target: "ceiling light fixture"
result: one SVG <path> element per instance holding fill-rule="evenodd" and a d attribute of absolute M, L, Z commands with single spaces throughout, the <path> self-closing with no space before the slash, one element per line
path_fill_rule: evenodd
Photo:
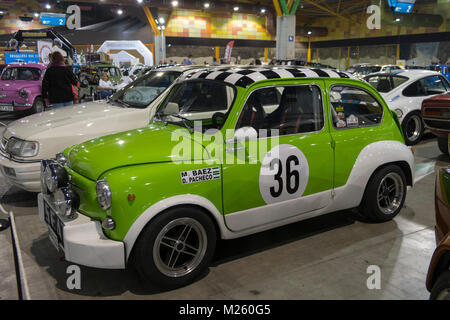
<path fill-rule="evenodd" d="M 237 11 L 239 11 L 239 7 L 237 6 L 232 9 L 236 12 Z"/>
<path fill-rule="evenodd" d="M 264 8 L 262 8 L 261 11 L 262 14 L 265 14 L 266 13 L 266 9 Z"/>
<path fill-rule="evenodd" d="M 177 7 L 179 3 L 178 1 L 172 1 L 172 3 L 171 3 L 173 7 Z"/>
<path fill-rule="evenodd" d="M 204 6 L 204 8 L 209 8 L 210 6 L 210 4 L 209 3 L 205 3 Z"/>
<path fill-rule="evenodd" d="M 49 4 L 46 4 L 45 7 L 46 9 L 50 9 L 53 7 Z"/>
<path fill-rule="evenodd" d="M 118 9 L 117 12 L 118 15 L 122 15 L 123 14 L 123 10 L 122 9 Z"/>

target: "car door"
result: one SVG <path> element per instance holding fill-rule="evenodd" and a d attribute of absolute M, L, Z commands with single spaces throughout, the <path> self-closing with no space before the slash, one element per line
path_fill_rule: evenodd
<path fill-rule="evenodd" d="M 237 139 L 227 139 L 223 167 L 223 208 L 227 226 L 234 231 L 239 231 L 273 223 L 300 215 L 310 213 L 327 206 L 331 200 L 333 168 L 333 153 L 328 125 L 325 119 L 323 88 L 323 80 L 313 82 L 298 82 L 293 85 L 277 85 L 255 89 L 248 93 L 245 103 L 235 123 Z M 243 141 L 241 132 L 246 132 L 247 140 Z"/>
<path fill-rule="evenodd" d="M 331 134 L 335 148 L 335 164 L 334 189 L 338 189 L 346 184 L 356 160 L 363 149 L 369 144 L 378 140 L 389 140 L 392 138 L 386 135 L 387 130 L 383 130 L 380 126 L 384 113 L 382 105 L 372 93 L 368 90 L 358 86 L 333 82 L 327 80 L 327 89 L 329 93 L 330 106 Z"/>

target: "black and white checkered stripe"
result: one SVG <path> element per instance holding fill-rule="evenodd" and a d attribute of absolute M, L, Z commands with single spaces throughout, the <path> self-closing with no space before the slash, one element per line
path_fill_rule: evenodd
<path fill-rule="evenodd" d="M 309 77 L 346 78 L 352 78 L 351 76 L 345 73 L 327 69 L 301 68 L 286 68 L 282 67 L 278 68 L 267 68 L 262 67 L 258 68 L 218 68 L 205 71 L 205 70 L 192 74 L 191 79 L 201 79 L 218 80 L 226 82 L 236 86 L 246 88 L 252 84 L 259 81 L 271 79 L 283 79 Z"/>

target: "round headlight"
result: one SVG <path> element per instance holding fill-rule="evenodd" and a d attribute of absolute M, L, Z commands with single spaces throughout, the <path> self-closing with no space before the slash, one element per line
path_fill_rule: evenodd
<path fill-rule="evenodd" d="M 24 99 L 26 99 L 28 96 L 28 91 L 24 89 L 20 90 L 19 91 L 19 96 Z"/>
<path fill-rule="evenodd" d="M 403 111 L 400 109 L 396 109 L 395 111 L 399 119 L 401 119 L 403 116 Z"/>
<path fill-rule="evenodd" d="M 111 193 L 110 188 L 106 180 L 99 180 L 101 181 L 97 181 L 96 186 L 97 198 L 98 202 L 103 210 L 108 210 L 111 206 Z"/>
<path fill-rule="evenodd" d="M 69 182 L 69 178 L 67 173 L 65 169 L 59 163 L 54 162 L 49 164 L 48 164 L 44 171 L 44 178 L 45 184 L 48 189 L 51 193 L 55 192 L 59 188 L 67 187 Z"/>
<path fill-rule="evenodd" d="M 54 196 L 55 204 L 57 211 L 59 215 L 67 217 L 71 217 L 75 214 L 76 210 L 79 205 L 79 199 L 77 194 L 72 190 L 68 188 L 62 188 L 57 191 Z"/>
<path fill-rule="evenodd" d="M 50 166 L 47 166 L 44 172 L 44 177 L 45 185 L 50 192 L 52 193 L 56 191 L 57 189 L 57 183 L 56 178 L 57 177 L 53 176 Z"/>

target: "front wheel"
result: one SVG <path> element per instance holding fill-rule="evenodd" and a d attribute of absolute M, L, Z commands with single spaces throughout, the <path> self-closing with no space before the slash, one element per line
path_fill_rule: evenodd
<path fill-rule="evenodd" d="M 403 206 L 405 201 L 407 191 L 407 187 L 405 175 L 401 168 L 395 165 L 389 165 L 377 171 L 370 179 L 366 188 L 363 200 L 360 206 L 359 211 L 370 220 L 374 222 L 384 222 L 392 220 L 399 213 Z"/>
<path fill-rule="evenodd" d="M 407 115 L 403 121 L 402 126 L 406 145 L 411 146 L 415 145 L 421 141 L 424 131 L 424 126 L 422 118 L 420 112 L 412 112 Z"/>
<path fill-rule="evenodd" d="M 188 207 L 177 207 L 168 210 L 158 216 L 145 228 L 136 245 L 134 261 L 137 270 L 144 280 L 161 288 L 170 289 L 184 286 L 194 281 L 209 265 L 214 253 L 216 244 L 216 232 L 214 224 L 208 216 L 199 209 Z"/>
<path fill-rule="evenodd" d="M 33 114 L 40 113 L 44 111 L 45 106 L 44 101 L 40 98 L 36 98 L 30 111 L 32 111 L 29 113 Z"/>
<path fill-rule="evenodd" d="M 438 146 L 441 152 L 445 154 L 449 154 L 448 141 L 448 139 L 444 138 L 439 138 L 438 136 Z"/>

